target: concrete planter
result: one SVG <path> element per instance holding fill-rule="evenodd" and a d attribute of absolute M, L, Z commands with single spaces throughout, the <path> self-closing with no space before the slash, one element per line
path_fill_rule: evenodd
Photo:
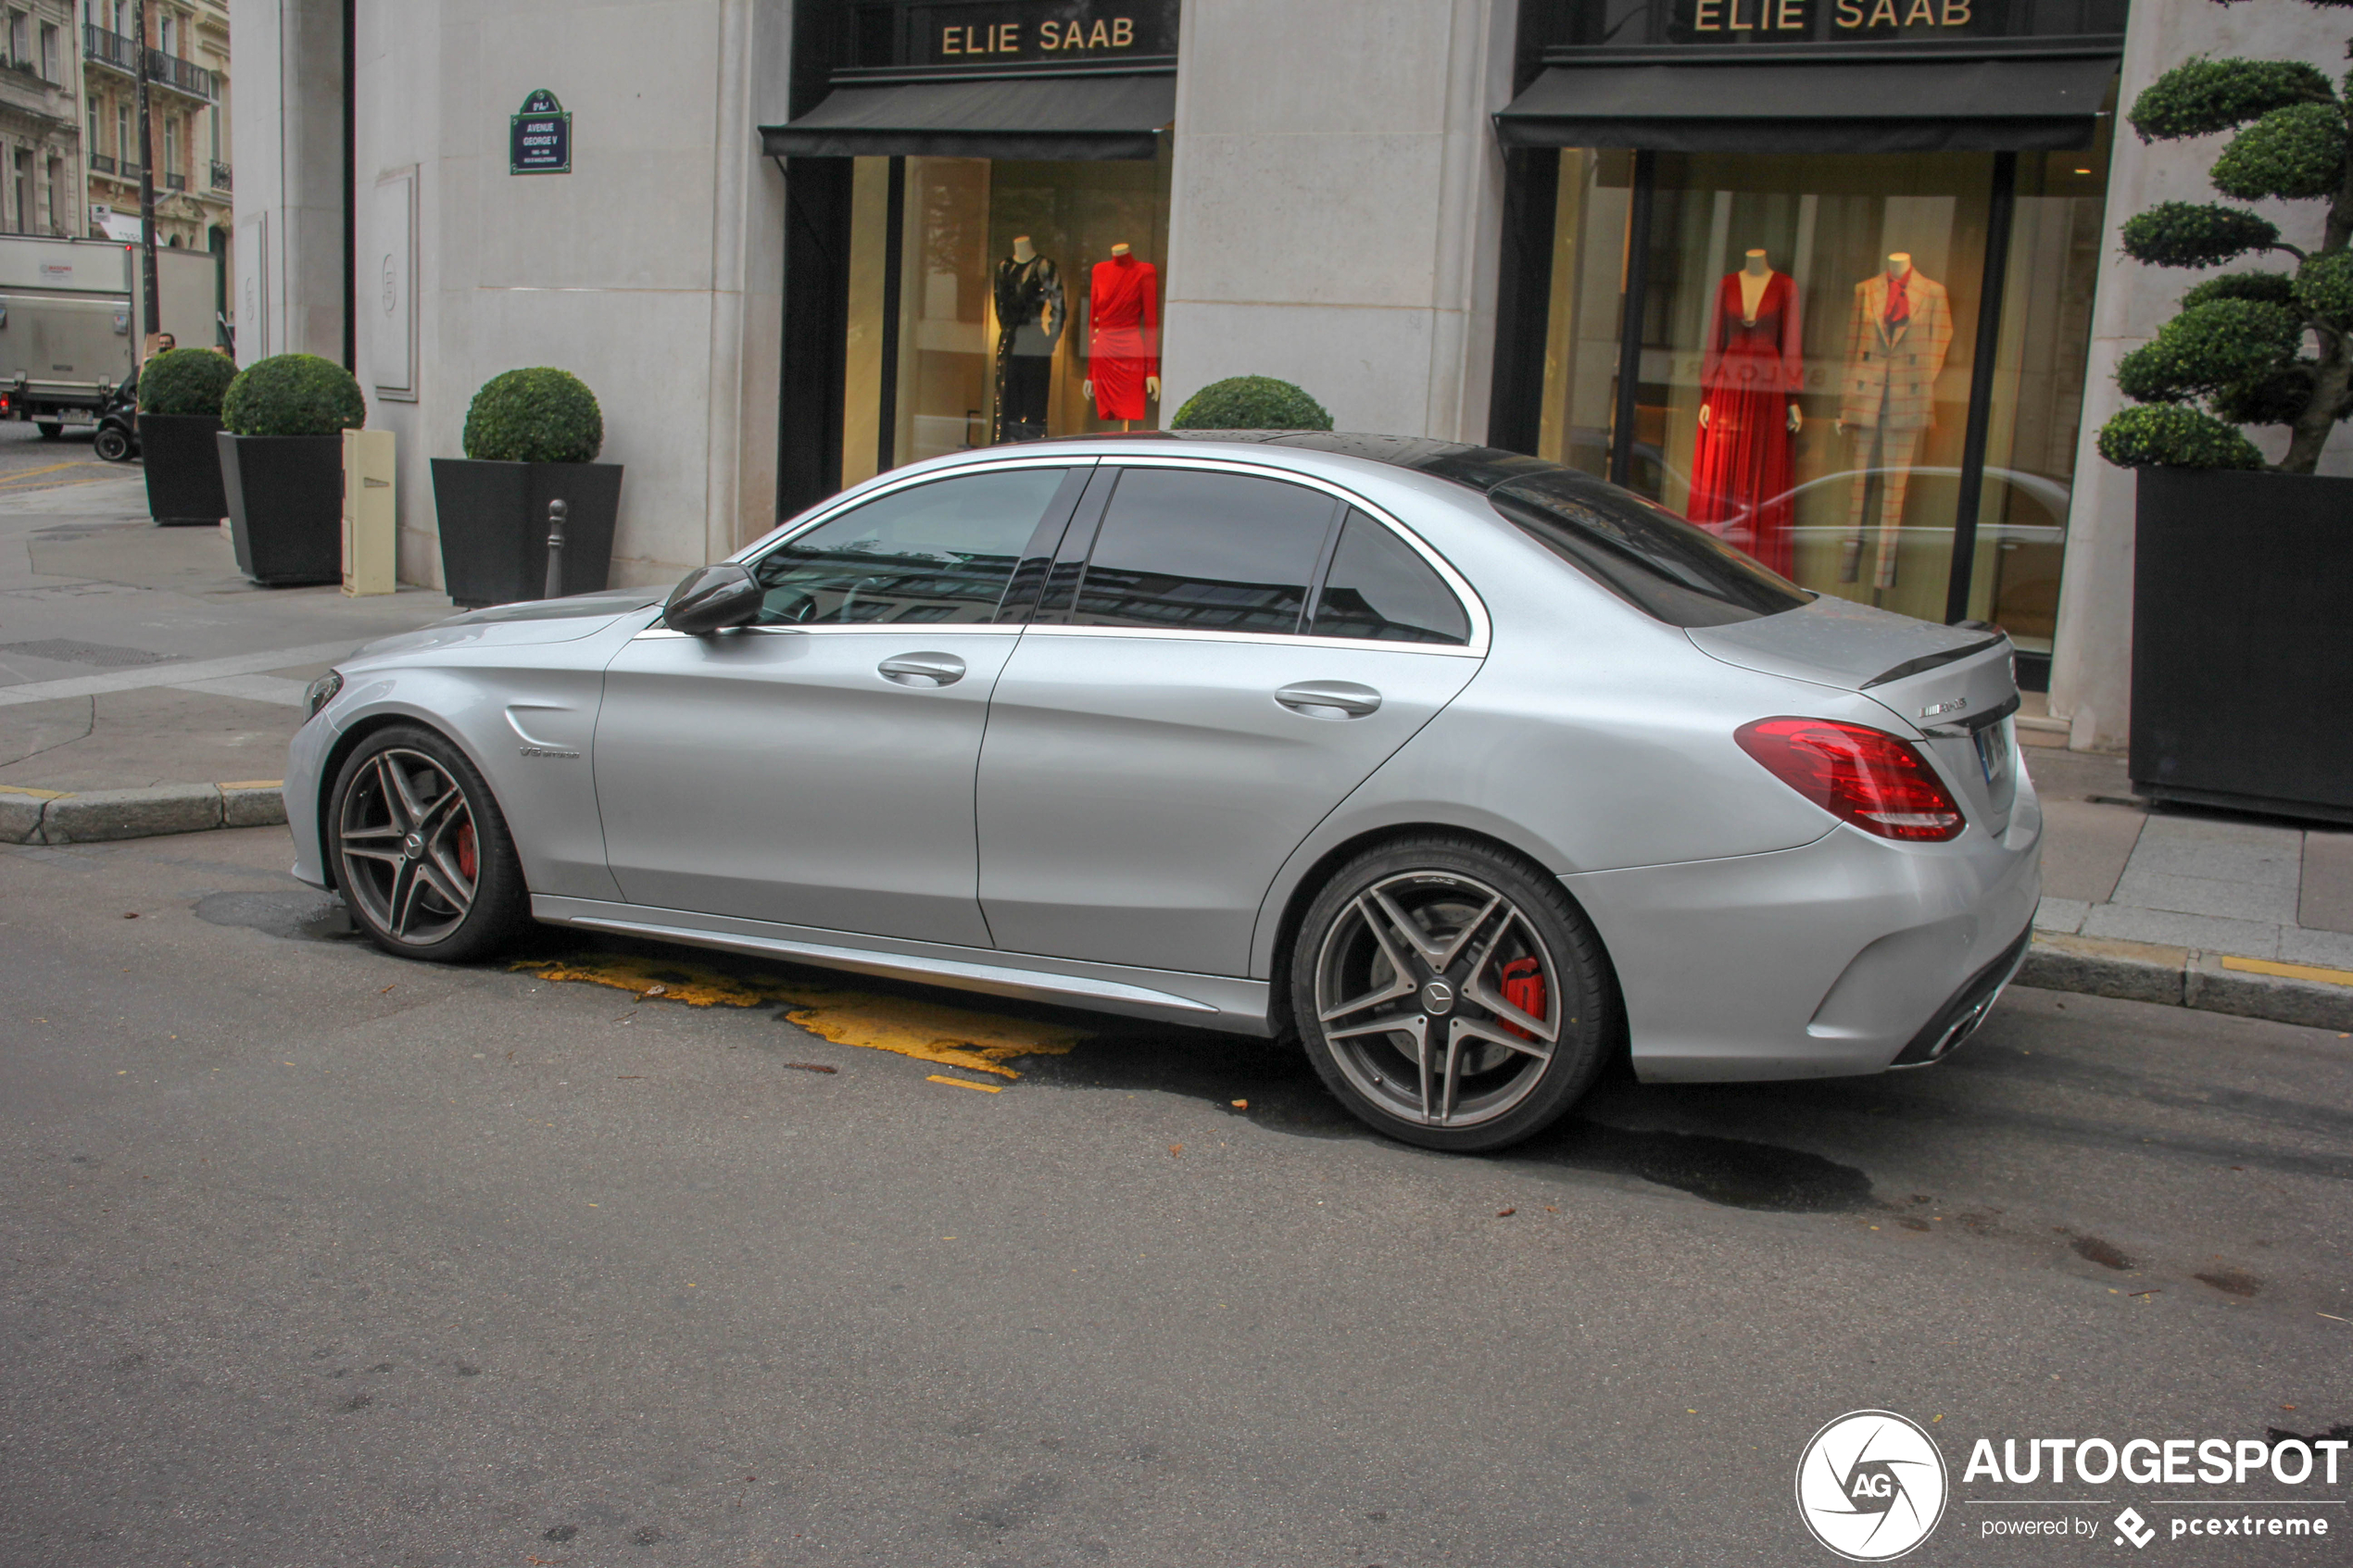
<path fill-rule="evenodd" d="M 151 516 L 159 525 L 215 525 L 228 514 L 218 441 L 222 422 L 213 416 L 170 415 L 142 412 L 136 416 Z"/>
<path fill-rule="evenodd" d="M 620 464 L 524 463 L 435 458 L 431 463 L 446 593 L 462 608 L 539 599 L 545 596 L 548 502 L 560 498 L 567 503 L 562 584 L 566 596 L 606 588 L 623 469 Z"/>
<path fill-rule="evenodd" d="M 223 432 L 214 437 L 238 568 L 255 583 L 271 586 L 337 583 L 342 579 L 341 510 L 343 495 L 340 433 L 322 436 L 241 436 Z"/>
<path fill-rule="evenodd" d="M 2353 735 L 2343 721 L 2353 709 L 2353 639 L 2346 634 L 2346 583 L 2353 581 L 2353 479 L 2246 471 L 2148 468 L 2137 474 L 2130 775 L 2138 793 L 2157 798 L 2337 822 L 2353 822 Z"/>

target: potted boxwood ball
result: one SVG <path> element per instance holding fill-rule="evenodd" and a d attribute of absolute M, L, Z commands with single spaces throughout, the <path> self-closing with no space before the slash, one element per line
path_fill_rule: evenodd
<path fill-rule="evenodd" d="M 577 377 L 562 370 L 543 367 L 509 370 L 487 381 L 473 398 L 463 431 L 464 458 L 434 458 L 431 463 L 446 591 L 459 606 L 470 608 L 542 598 L 546 591 L 549 501 L 562 499 L 567 508 L 562 555 L 562 588 L 565 595 L 598 591 L 607 584 L 623 465 L 595 462 L 602 445 L 603 425 L 597 398 Z"/>
<path fill-rule="evenodd" d="M 151 517 L 159 524 L 215 524 L 228 513 L 217 436 L 222 428 L 221 410 L 225 393 L 237 374 L 237 367 L 226 355 L 208 349 L 187 348 L 170 350 L 152 358 L 140 374 L 138 391 L 138 424 Z"/>
<path fill-rule="evenodd" d="M 1297 385 L 1271 377 L 1242 375 L 1210 383 L 1186 401 L 1170 424 L 1173 429 L 1211 430 L 1290 430 L 1330 431 L 1333 427 L 1332 418 L 1319 403 Z"/>
<path fill-rule="evenodd" d="M 223 431 L 215 438 L 237 562 L 248 579 L 271 586 L 339 582 L 342 575 L 341 519 L 343 490 L 340 432 L 364 424 L 365 407 L 359 385 L 349 371 L 322 357 L 290 353 L 261 359 L 234 377 L 222 399 Z"/>
<path fill-rule="evenodd" d="M 2353 479 L 2316 472 L 2332 433 L 2353 415 L 2353 103 L 2322 65 L 2301 60 L 2191 58 L 2168 70 L 2136 98 L 2127 118 L 2145 142 L 2235 132 L 2212 160 L 2210 184 L 2236 201 L 2323 203 L 2319 245 L 2291 245 L 2271 218 L 2247 207 L 2169 200 L 2122 223 L 2122 248 L 2143 264 L 2198 270 L 2260 255 L 2271 265 L 2222 272 L 2186 290 L 2178 314 L 2119 361 L 2114 379 L 2132 403 L 2101 429 L 2097 446 L 2108 461 L 2137 470 L 2129 774 L 2148 797 L 2353 822 L 2353 640 L 2346 636 L 2346 584 L 2353 580 Z M 2270 465 L 2241 426 L 2284 428 L 2284 452 Z"/>

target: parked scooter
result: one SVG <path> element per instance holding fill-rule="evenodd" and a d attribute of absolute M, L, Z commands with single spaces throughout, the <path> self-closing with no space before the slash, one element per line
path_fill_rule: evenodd
<path fill-rule="evenodd" d="M 100 413 L 92 449 L 99 458 L 111 462 L 125 462 L 139 456 L 141 447 L 137 428 L 137 387 L 135 375 L 109 395 Z"/>

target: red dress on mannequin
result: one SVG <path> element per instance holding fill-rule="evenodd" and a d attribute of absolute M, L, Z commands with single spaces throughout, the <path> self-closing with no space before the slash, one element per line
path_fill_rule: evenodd
<path fill-rule="evenodd" d="M 1701 370 L 1702 397 L 1710 418 L 1697 434 L 1688 520 L 1749 553 L 1764 566 L 1786 575 L 1793 570 L 1790 492 L 1793 471 L 1793 440 L 1787 415 L 1804 380 L 1797 293 L 1793 279 L 1777 271 L 1768 275 L 1753 320 L 1743 318 L 1740 272 L 1724 276 L 1717 292 Z"/>
<path fill-rule="evenodd" d="M 1144 379 L 1158 374 L 1157 340 L 1157 268 L 1128 256 L 1118 256 L 1095 264 L 1090 272 L 1089 303 L 1088 379 L 1093 382 L 1098 416 L 1104 420 L 1138 420 L 1147 418 Z"/>

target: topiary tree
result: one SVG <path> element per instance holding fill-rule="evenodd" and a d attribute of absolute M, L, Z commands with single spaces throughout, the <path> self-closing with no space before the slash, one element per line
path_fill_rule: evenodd
<path fill-rule="evenodd" d="M 239 374 L 236 365 L 227 355 L 210 349 L 186 348 L 169 350 L 152 358 L 141 371 L 138 387 L 139 410 L 161 415 L 221 416 L 224 394 Z"/>
<path fill-rule="evenodd" d="M 1218 381 L 1200 390 L 1183 405 L 1171 423 L 1171 428 L 1204 430 L 1331 430 L 1334 422 L 1327 410 L 1303 390 L 1287 382 L 1265 376 L 1242 376 Z"/>
<path fill-rule="evenodd" d="M 2144 143 L 2238 130 L 2211 167 L 2210 182 L 2226 197 L 2327 201 L 2322 245 L 2309 253 L 2282 240 L 2277 226 L 2256 213 L 2220 204 L 2167 202 L 2128 220 L 2120 232 L 2124 251 L 2145 264 L 2203 270 L 2257 252 L 2292 256 L 2296 270 L 2226 272 L 2187 290 L 2181 311 L 2150 342 L 2119 360 L 2116 383 L 2134 403 L 2104 425 L 2097 441 L 2102 457 L 2120 466 L 2258 469 L 2266 465 L 2237 425 L 2286 425 L 2291 440 L 2277 472 L 2313 473 L 2333 426 L 2353 413 L 2353 166 L 2350 75 L 2343 95 L 2320 69 L 2301 61 L 2198 58 L 2173 68 L 2140 94 L 2127 117 Z M 2352 0 L 2307 0 L 2317 6 L 2347 6 Z"/>
<path fill-rule="evenodd" d="M 585 463 L 594 461 L 601 450 L 603 426 L 598 403 L 590 389 L 576 376 L 559 369 L 542 367 L 509 370 L 483 384 L 471 404 L 463 433 L 463 447 L 467 458 L 479 460 L 538 463 Z"/>
<path fill-rule="evenodd" d="M 318 356 L 294 353 L 263 358 L 234 376 L 222 397 L 220 410 L 225 429 L 235 434 L 254 436 L 327 436 L 365 423 L 365 403 L 354 376 L 342 366 Z"/>

